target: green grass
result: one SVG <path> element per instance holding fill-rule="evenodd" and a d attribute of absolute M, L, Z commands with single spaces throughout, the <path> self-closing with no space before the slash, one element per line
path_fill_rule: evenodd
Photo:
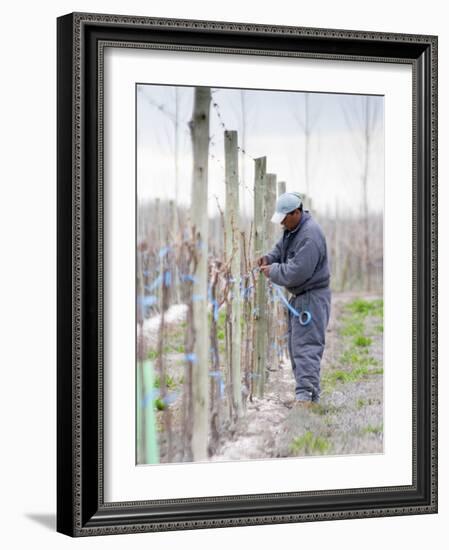
<path fill-rule="evenodd" d="M 166 387 L 170 389 L 176 388 L 177 384 L 174 378 L 170 375 L 166 375 Z M 156 376 L 154 382 L 154 387 L 156 388 L 160 388 L 160 376 Z"/>
<path fill-rule="evenodd" d="M 383 317 L 383 299 L 376 299 L 370 301 L 358 298 L 346 305 L 344 309 L 354 314 L 358 314 L 363 317 L 370 315 L 378 317 Z"/>
<path fill-rule="evenodd" d="M 224 341 L 225 339 L 225 334 L 226 316 L 226 312 L 223 308 L 222 310 L 220 310 L 218 314 L 217 325 L 217 337 L 219 341 Z"/>
<path fill-rule="evenodd" d="M 362 408 L 366 405 L 366 401 L 363 399 L 359 398 L 356 403 L 357 410 Z"/>
<path fill-rule="evenodd" d="M 331 383 L 341 382 L 343 383 L 354 382 L 370 374 L 370 369 L 365 366 L 361 366 L 363 367 L 358 367 L 351 370 L 350 371 L 336 370 L 330 374 L 329 378 Z"/>
<path fill-rule="evenodd" d="M 350 348 L 342 353 L 339 359 L 339 363 L 344 366 L 366 367 L 379 365 L 379 361 L 373 357 L 369 355 L 368 350 L 365 348 L 360 349 L 354 348 Z"/>
<path fill-rule="evenodd" d="M 383 426 L 382 424 L 377 426 L 369 425 L 363 428 L 362 431 L 363 434 L 371 434 L 378 435 L 382 433 L 383 433 Z"/>
<path fill-rule="evenodd" d="M 319 454 L 323 454 L 327 452 L 331 448 L 331 444 L 328 440 L 324 438 L 319 436 L 315 436 L 312 431 L 307 431 L 304 435 L 294 438 L 289 447 L 290 452 L 294 455 L 304 454 L 306 455 Z"/>
<path fill-rule="evenodd" d="M 372 340 L 370 337 L 362 336 L 364 335 L 360 335 L 353 339 L 353 341 L 355 346 L 360 347 L 368 347 L 372 344 Z"/>
<path fill-rule="evenodd" d="M 342 320 L 342 327 L 339 333 L 344 336 L 359 336 L 364 334 L 364 321 L 358 316 L 344 316 Z"/>
<path fill-rule="evenodd" d="M 180 343 L 176 343 L 175 339 L 173 337 L 173 342 L 164 346 L 163 351 L 163 355 L 165 356 L 169 354 L 176 353 L 185 353 L 185 348 L 184 344 Z M 147 355 L 148 359 L 153 360 L 153 361 L 157 359 L 159 355 L 158 351 L 154 349 L 150 349 Z"/>
<path fill-rule="evenodd" d="M 356 299 L 346 305 L 342 310 L 346 313 L 341 317 L 342 325 L 339 331 L 343 337 L 352 337 L 352 345 L 359 347 L 369 347 L 373 341 L 365 332 L 365 319 L 368 315 L 373 316 L 383 316 L 383 300 L 375 300 L 369 301 L 361 299 Z M 383 332 L 383 324 L 377 324 L 374 330 L 374 333 Z"/>
<path fill-rule="evenodd" d="M 165 355 L 167 355 L 173 353 L 184 353 L 185 351 L 185 347 L 183 343 L 172 341 L 171 343 L 164 346 L 163 350 Z"/>
<path fill-rule="evenodd" d="M 370 348 L 374 341 L 375 335 L 383 331 L 382 317 L 383 313 L 383 299 L 367 300 L 357 298 L 343 307 L 343 313 L 339 330 L 339 334 L 342 338 L 343 351 L 331 369 L 323 375 L 323 390 L 327 392 L 332 391 L 337 384 L 355 382 L 365 377 L 384 373 L 380 361 L 370 354 Z M 371 329 L 370 334 L 366 333 L 365 321 L 368 316 L 381 318 L 379 322 Z M 356 404 L 358 408 L 364 406 L 365 402 Z"/>
<path fill-rule="evenodd" d="M 217 325 L 222 328 L 224 328 L 226 321 L 226 313 L 225 309 L 221 309 L 218 314 Z"/>
<path fill-rule="evenodd" d="M 166 409 L 166 406 L 162 399 L 158 397 L 154 401 L 154 405 L 156 409 L 161 411 Z"/>
<path fill-rule="evenodd" d="M 375 375 L 380 375 L 384 373 L 384 369 L 381 367 L 374 369 L 371 370 L 370 374 Z"/>
<path fill-rule="evenodd" d="M 333 388 L 339 383 L 349 383 L 358 381 L 369 376 L 382 374 L 384 369 L 380 368 L 373 369 L 365 365 L 354 368 L 350 370 L 343 370 L 339 369 L 326 373 L 323 377 L 323 385 L 328 391 Z"/>

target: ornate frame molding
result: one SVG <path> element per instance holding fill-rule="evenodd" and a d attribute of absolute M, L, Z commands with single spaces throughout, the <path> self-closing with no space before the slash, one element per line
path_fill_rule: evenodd
<path fill-rule="evenodd" d="M 437 39 L 433 36 L 206 21 L 75 13 L 58 19 L 58 526 L 58 531 L 74 536 L 82 536 L 166 530 L 188 529 L 430 513 L 437 512 Z M 392 487 L 298 493 L 287 493 L 112 503 L 103 503 L 103 434 L 103 343 L 102 339 L 103 311 L 103 145 L 103 47 L 113 47 L 149 48 L 241 54 L 287 56 L 411 64 L 413 69 L 413 349 L 413 484 L 409 487 Z M 300 511 L 263 514 L 257 506 L 264 503 L 285 501 L 285 510 L 295 507 Z M 233 510 L 235 517 L 209 517 L 204 506 L 209 503 L 222 504 L 223 511 Z M 84 112 L 95 103 L 97 120 L 89 122 Z M 97 415 L 97 423 L 93 429 L 83 420 L 89 412 Z M 157 504 L 172 507 L 170 514 L 163 515 L 153 511 Z M 86 313 L 86 304 L 96 299 L 96 316 Z M 95 238 L 95 245 L 86 245 L 85 231 Z M 94 322 L 96 326 L 94 339 L 90 334 Z M 182 33 L 183 43 L 178 43 L 177 33 Z M 190 519 L 175 519 L 188 514 Z"/>

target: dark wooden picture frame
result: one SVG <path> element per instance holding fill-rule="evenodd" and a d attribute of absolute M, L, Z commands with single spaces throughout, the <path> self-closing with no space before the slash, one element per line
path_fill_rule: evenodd
<path fill-rule="evenodd" d="M 437 513 L 437 38 L 433 36 L 394 34 L 234 23 L 75 13 L 58 18 L 58 52 L 57 65 L 58 101 L 57 232 L 58 270 L 57 297 L 58 307 L 57 438 L 57 531 L 72 536 L 80 536 L 277 523 L 428 513 Z M 100 107 L 102 99 L 102 45 L 106 42 L 126 46 L 156 44 L 188 50 L 217 51 L 225 49 L 226 54 L 247 53 L 254 55 L 298 55 L 311 58 L 411 64 L 413 73 L 413 318 L 413 396 L 413 483 L 409 486 L 379 487 L 294 493 L 277 493 L 131 502 L 103 502 L 103 238 L 102 121 Z"/>

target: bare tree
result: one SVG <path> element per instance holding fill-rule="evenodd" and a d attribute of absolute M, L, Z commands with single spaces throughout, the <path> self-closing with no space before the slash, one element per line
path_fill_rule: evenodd
<path fill-rule="evenodd" d="M 303 157 L 304 161 L 304 189 L 302 190 L 308 205 L 311 206 L 312 197 L 311 190 L 311 179 L 310 175 L 311 167 L 311 161 L 310 146 L 312 133 L 318 119 L 317 113 L 311 109 L 311 94 L 306 92 L 300 95 L 302 102 L 301 108 L 299 111 L 295 111 L 295 118 L 304 135 L 304 153 Z"/>
<path fill-rule="evenodd" d="M 363 242 L 362 253 L 360 261 L 360 269 L 364 276 L 364 283 L 367 290 L 370 291 L 372 287 L 371 276 L 371 267 L 372 263 L 371 256 L 370 229 L 370 216 L 368 191 L 371 163 L 372 145 L 374 133 L 377 129 L 379 118 L 379 103 L 374 96 L 367 96 L 358 97 L 358 108 L 356 108 L 352 102 L 350 110 L 345 103 L 342 103 L 343 114 L 347 124 L 348 128 L 353 136 L 353 142 L 361 173 L 360 179 L 361 189 L 361 203 L 362 225 Z"/>

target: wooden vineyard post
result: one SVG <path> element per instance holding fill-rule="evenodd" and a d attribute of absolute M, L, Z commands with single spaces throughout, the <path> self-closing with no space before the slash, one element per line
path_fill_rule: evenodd
<path fill-rule="evenodd" d="M 243 230 L 241 234 L 242 238 L 242 246 L 244 270 L 246 274 L 243 279 L 243 287 L 244 297 L 242 306 L 243 310 L 243 316 L 244 320 L 242 328 L 242 338 L 243 342 L 242 349 L 243 360 L 242 361 L 244 373 L 244 391 L 247 396 L 251 385 L 251 375 L 253 372 L 253 317 L 252 313 L 254 292 L 252 292 L 252 286 L 254 274 L 252 262 L 249 256 L 251 251 L 251 247 L 253 228 L 252 222 L 249 229 L 248 242 L 246 242 L 246 236 Z M 243 408 L 246 404 L 246 400 L 243 400 Z"/>
<path fill-rule="evenodd" d="M 286 352 L 287 344 L 286 334 L 288 329 L 287 322 L 287 316 L 284 307 L 278 298 L 275 304 L 275 317 L 277 321 L 275 332 L 277 336 L 277 351 L 279 363 L 280 364 Z M 277 199 L 286 192 L 286 181 L 277 181 Z M 276 230 L 276 238 L 280 238 L 284 230 L 280 223 L 279 226 Z M 283 289 L 280 291 L 286 296 L 287 291 Z"/>
<path fill-rule="evenodd" d="M 219 346 L 217 330 L 218 314 L 217 289 L 219 270 L 216 262 L 211 262 L 210 271 L 210 299 L 212 306 L 210 329 L 210 341 L 212 358 L 211 373 L 212 378 L 210 386 L 210 427 L 209 450 L 211 455 L 217 451 L 220 437 L 221 413 L 221 404 L 222 392 L 224 389 L 224 382 L 222 378 L 222 372 L 220 368 Z"/>
<path fill-rule="evenodd" d="M 237 417 L 241 417 L 243 413 L 242 406 L 241 383 L 241 308 L 240 285 L 241 276 L 240 227 L 239 196 L 238 165 L 238 147 L 236 131 L 225 131 L 224 135 L 225 151 L 225 172 L 226 192 L 225 215 L 226 239 L 226 257 L 231 259 L 230 268 L 231 284 L 230 282 L 231 300 L 230 361 L 230 367 L 232 391 L 232 397 L 234 413 Z"/>
<path fill-rule="evenodd" d="M 278 181 L 277 184 L 277 198 L 278 198 L 283 194 L 286 192 L 286 182 L 284 181 Z M 275 229 L 275 234 L 276 238 L 280 238 L 284 230 L 280 223 Z"/>
<path fill-rule="evenodd" d="M 286 182 L 284 181 L 279 181 L 277 185 L 277 195 L 278 197 L 286 192 Z"/>
<path fill-rule="evenodd" d="M 207 459 L 208 427 L 208 396 L 209 382 L 208 373 L 210 355 L 209 350 L 207 275 L 208 277 L 208 160 L 209 138 L 209 120 L 211 96 L 210 87 L 195 87 L 194 102 L 192 118 L 189 124 L 191 132 L 193 155 L 193 171 L 191 205 L 191 220 L 193 226 L 198 259 L 193 287 L 193 318 L 194 340 L 194 357 L 192 361 L 192 407 L 193 411 L 192 442 L 193 461 L 199 461 Z"/>
<path fill-rule="evenodd" d="M 172 425 L 171 416 L 171 411 L 168 405 L 167 398 L 167 377 L 164 350 L 165 340 L 165 314 L 168 307 L 168 292 L 167 277 L 168 271 L 166 268 L 166 254 L 161 255 L 161 270 L 162 274 L 161 289 L 161 309 L 157 345 L 157 364 L 159 375 L 160 397 L 164 405 L 163 414 L 163 422 L 166 440 L 167 458 L 167 462 L 172 462 L 173 456 Z"/>
<path fill-rule="evenodd" d="M 263 274 L 259 272 L 256 283 L 256 296 L 254 317 L 255 327 L 254 335 L 255 355 L 255 371 L 253 374 L 253 384 L 254 394 L 258 397 L 263 397 L 264 389 L 267 346 L 267 326 L 266 315 L 267 311 L 266 298 L 266 280 Z M 254 204 L 254 257 L 257 258 L 264 254 L 266 246 L 265 237 L 266 220 L 265 193 L 266 157 L 255 158 Z"/>
<path fill-rule="evenodd" d="M 266 174 L 265 197 L 265 249 L 271 251 L 277 238 L 276 226 L 270 221 L 275 209 L 277 185 L 276 184 L 276 174 Z M 272 288 L 267 288 L 268 307 L 267 308 L 267 363 L 270 369 L 274 368 L 275 356 L 276 338 L 277 312 L 273 300 L 274 296 Z"/>
<path fill-rule="evenodd" d="M 265 223 L 266 247 L 271 250 L 275 243 L 276 235 L 276 225 L 270 221 L 273 214 L 275 209 L 276 199 L 276 192 L 277 188 L 276 183 L 276 174 L 266 174 L 265 199 L 265 206 L 266 212 Z"/>
<path fill-rule="evenodd" d="M 277 184 L 277 198 L 278 198 L 283 194 L 286 192 L 286 182 L 284 181 L 278 181 Z M 283 227 L 279 224 L 277 228 L 276 227 L 275 232 L 277 239 L 278 237 L 279 239 L 283 232 Z"/>

